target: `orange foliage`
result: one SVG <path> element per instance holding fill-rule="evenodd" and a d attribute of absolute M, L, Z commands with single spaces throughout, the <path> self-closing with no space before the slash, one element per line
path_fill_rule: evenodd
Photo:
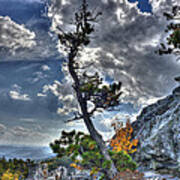
<path fill-rule="evenodd" d="M 133 129 L 130 123 L 129 118 L 126 123 L 126 127 L 122 128 L 122 124 L 116 123 L 114 123 L 110 126 L 114 127 L 114 129 L 116 133 L 116 134 L 115 138 L 111 139 L 110 144 L 113 149 L 114 150 L 118 152 L 121 151 L 123 151 L 129 154 L 129 153 L 133 153 L 137 150 L 136 147 L 138 143 L 138 140 L 136 139 L 131 140 L 132 136 Z"/>
<path fill-rule="evenodd" d="M 83 168 L 74 163 L 71 163 L 70 166 L 73 167 L 78 170 L 83 170 Z"/>

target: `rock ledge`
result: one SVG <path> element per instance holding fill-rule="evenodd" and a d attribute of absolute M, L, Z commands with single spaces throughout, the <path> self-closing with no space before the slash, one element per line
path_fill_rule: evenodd
<path fill-rule="evenodd" d="M 140 115 L 138 116 L 136 121 L 132 124 L 134 131 L 133 137 L 139 139 L 139 146 L 136 153 L 134 155 L 134 159 L 138 162 L 140 166 L 142 166 L 146 169 L 158 170 L 159 172 L 170 173 L 180 177 L 180 86 L 175 89 L 171 95 L 163 99 L 158 101 L 154 104 L 150 105 L 143 109 Z"/>

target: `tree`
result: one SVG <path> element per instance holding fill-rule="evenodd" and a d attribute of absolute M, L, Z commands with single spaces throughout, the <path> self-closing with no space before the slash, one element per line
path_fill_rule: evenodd
<path fill-rule="evenodd" d="M 180 6 L 173 6 L 172 8 L 172 12 L 170 13 L 164 12 L 163 16 L 164 15 L 168 21 L 172 21 L 167 25 L 167 28 L 165 30 L 166 33 L 170 33 L 169 34 L 166 39 L 166 42 L 160 44 L 161 47 L 155 52 L 159 54 L 159 55 L 168 54 L 174 54 L 177 58 L 177 60 L 180 60 Z M 180 82 L 180 76 L 178 76 L 174 78 L 175 81 Z M 172 22 L 173 21 L 175 22 Z"/>
<path fill-rule="evenodd" d="M 70 166 L 79 170 L 84 171 L 88 170 L 90 172 L 90 176 L 95 177 L 98 173 L 101 179 L 108 179 L 106 176 L 106 172 L 110 167 L 110 161 L 105 159 L 103 155 L 101 154 L 96 142 L 91 137 L 91 136 L 82 132 L 77 132 L 74 130 L 69 132 L 62 131 L 61 136 L 59 140 L 55 140 L 54 143 L 50 143 L 50 146 L 54 153 L 56 153 L 59 158 L 63 158 L 67 157 L 71 159 L 72 162 Z M 125 128 L 124 128 L 113 125 L 117 134 L 116 138 L 112 139 L 109 145 L 111 147 L 108 151 L 118 171 L 119 172 L 123 172 L 127 170 L 134 172 L 137 167 L 137 165 L 128 153 L 132 153 L 136 151 L 137 140 L 131 140 L 131 134 L 133 130 L 128 121 Z"/>
<path fill-rule="evenodd" d="M 65 47 L 68 54 L 67 62 L 68 70 L 73 80 L 73 88 L 75 92 L 80 108 L 80 112 L 77 113 L 74 118 L 67 122 L 74 121 L 79 119 L 83 119 L 92 139 L 96 142 L 99 149 L 101 153 L 107 161 L 110 161 L 110 169 L 108 169 L 106 173 L 109 179 L 111 179 L 117 174 L 117 170 L 114 163 L 111 158 L 108 152 L 108 148 L 105 143 L 102 137 L 93 125 L 92 118 L 95 112 L 101 109 L 108 110 L 115 106 L 119 105 L 119 98 L 121 94 L 121 82 L 115 83 L 108 85 L 103 85 L 103 80 L 96 71 L 93 75 L 88 74 L 87 69 L 89 65 L 84 66 L 82 67 L 79 61 L 78 56 L 79 58 L 79 53 L 85 46 L 89 45 L 90 41 L 90 35 L 95 31 L 94 26 L 97 21 L 97 19 L 102 13 L 94 13 L 88 10 L 88 5 L 86 1 L 87 0 L 83 0 L 82 4 L 78 12 L 76 12 L 74 20 L 75 30 L 72 32 L 65 32 L 59 27 L 60 32 L 58 36 L 60 43 Z M 90 101 L 93 105 L 93 109 L 89 111 L 88 104 Z"/>
<path fill-rule="evenodd" d="M 163 16 L 164 15 L 168 21 L 172 21 L 167 25 L 167 29 L 166 27 L 165 32 L 169 34 L 166 39 L 166 41 L 165 43 L 161 43 L 160 46 L 161 46 L 158 51 L 156 51 L 159 55 L 168 54 L 173 54 L 177 56 L 179 56 L 180 54 L 180 23 L 177 21 L 180 21 L 180 6 L 173 6 L 172 11 L 171 13 L 164 12 Z M 175 22 L 172 22 L 173 21 Z"/>

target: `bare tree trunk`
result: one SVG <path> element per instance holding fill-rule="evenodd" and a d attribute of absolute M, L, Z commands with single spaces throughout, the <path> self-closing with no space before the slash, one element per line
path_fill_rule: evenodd
<path fill-rule="evenodd" d="M 111 158 L 108 152 L 108 148 L 106 147 L 105 142 L 104 142 L 102 137 L 97 131 L 94 126 L 90 117 L 87 110 L 87 103 L 85 99 L 83 97 L 81 92 L 79 88 L 80 87 L 79 80 L 75 71 L 73 67 L 73 62 L 74 56 L 71 54 L 69 54 L 73 56 L 69 56 L 69 61 L 68 65 L 69 71 L 74 81 L 75 86 L 74 87 L 74 88 L 76 92 L 77 97 L 82 113 L 84 122 L 86 126 L 89 131 L 90 135 L 91 136 L 93 140 L 95 140 L 100 150 L 100 151 L 104 156 L 106 160 L 111 160 Z M 110 178 L 108 179 L 113 179 L 116 173 L 117 175 L 117 170 L 115 166 L 113 161 L 111 161 L 111 167 L 108 171 L 107 169 L 107 176 Z"/>

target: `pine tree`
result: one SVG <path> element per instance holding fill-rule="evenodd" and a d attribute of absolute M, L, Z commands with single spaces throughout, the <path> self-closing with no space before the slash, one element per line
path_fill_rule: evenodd
<path fill-rule="evenodd" d="M 172 11 L 171 13 L 166 12 L 165 11 L 163 15 L 165 16 L 168 21 L 172 21 L 167 25 L 167 29 L 166 27 L 165 32 L 169 34 L 166 39 L 166 43 L 161 43 L 160 46 L 161 46 L 158 51 L 156 51 L 159 55 L 168 54 L 173 54 L 177 56 L 179 56 L 180 54 L 180 6 L 173 6 Z"/>
<path fill-rule="evenodd" d="M 119 103 L 119 98 L 121 94 L 121 82 L 117 83 L 114 83 L 110 85 L 103 85 L 103 80 L 96 71 L 93 75 L 89 75 L 87 69 L 89 65 L 82 67 L 79 61 L 78 56 L 80 51 L 85 47 L 89 45 L 91 41 L 90 36 L 94 31 L 94 25 L 97 21 L 97 20 L 101 13 L 95 13 L 92 11 L 88 10 L 88 3 L 84 0 L 78 12 L 75 13 L 74 25 L 75 25 L 75 32 L 65 32 L 59 28 L 60 32 L 58 35 L 59 40 L 62 45 L 66 47 L 66 50 L 68 54 L 67 62 L 68 70 L 73 80 L 73 88 L 76 94 L 77 99 L 80 107 L 80 112 L 72 119 L 67 122 L 74 121 L 79 119 L 83 119 L 86 126 L 92 139 L 96 142 L 99 148 L 101 153 L 107 161 L 111 161 L 111 166 L 109 170 L 107 170 L 107 176 L 110 180 L 117 174 L 117 170 L 108 152 L 108 149 L 101 135 L 96 129 L 93 124 L 92 119 L 94 113 L 100 109 L 106 110 L 118 105 Z M 88 109 L 88 101 L 93 102 L 94 107 L 90 112 Z"/>
<path fill-rule="evenodd" d="M 160 48 L 155 52 L 159 54 L 159 55 L 168 54 L 172 54 L 176 56 L 178 61 L 179 59 L 180 61 L 180 6 L 173 6 L 172 9 L 171 13 L 166 12 L 165 11 L 163 15 L 165 16 L 168 21 L 172 21 L 167 25 L 167 29 L 166 27 L 165 32 L 169 34 L 166 39 L 166 42 L 160 44 Z M 180 76 L 178 76 L 174 78 L 175 81 L 180 82 Z"/>

